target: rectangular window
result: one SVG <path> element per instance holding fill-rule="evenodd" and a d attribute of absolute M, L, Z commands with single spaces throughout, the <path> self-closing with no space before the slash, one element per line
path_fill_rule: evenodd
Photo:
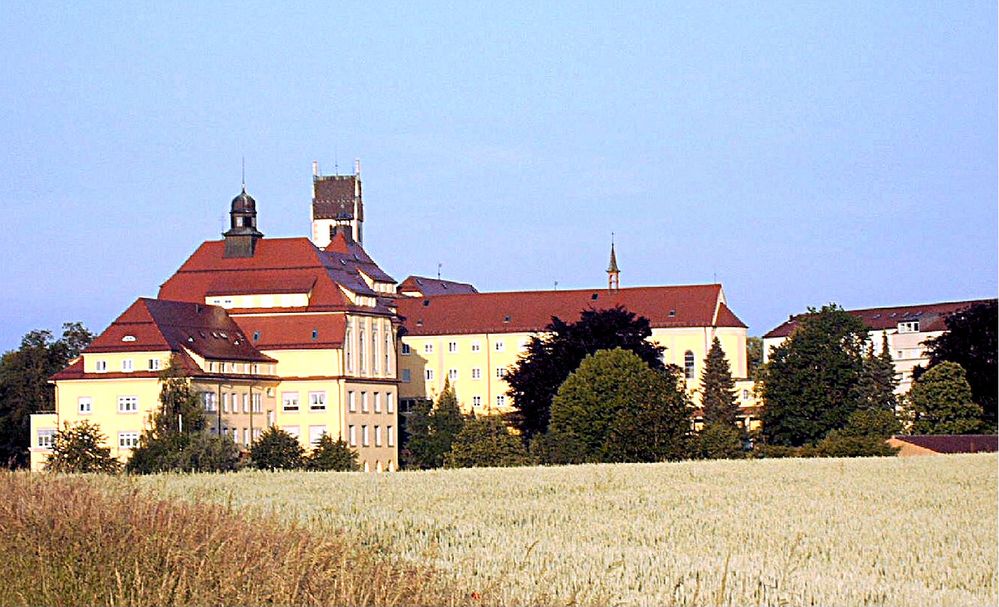
<path fill-rule="evenodd" d="M 242 429 L 243 439 L 243 443 L 246 447 L 250 445 L 249 433 L 249 429 L 248 428 L 244 428 Z"/>
<path fill-rule="evenodd" d="M 374 395 L 374 413 L 380 413 L 382 409 L 382 402 L 381 393 L 377 392 Z"/>
<path fill-rule="evenodd" d="M 433 344 L 431 343 L 425 343 L 423 349 L 424 353 L 433 353 Z"/>
<path fill-rule="evenodd" d="M 480 343 L 477 341 L 471 343 L 471 351 L 474 352 L 479 352 L 481 348 Z"/>
<path fill-rule="evenodd" d="M 212 392 L 202 392 L 202 400 L 204 407 L 205 411 L 212 412 L 217 411 L 217 403 L 216 394 Z"/>
<path fill-rule="evenodd" d="M 411 383 L 411 369 L 401 369 L 401 379 L 402 383 Z"/>
<path fill-rule="evenodd" d="M 139 432 L 131 431 L 126 432 L 119 432 L 118 434 L 119 448 L 124 449 L 132 449 L 138 446 L 139 438 Z"/>
<path fill-rule="evenodd" d="M 299 410 L 299 396 L 298 392 L 282 392 L 282 396 L 283 410 L 287 412 L 295 412 Z"/>
<path fill-rule="evenodd" d="M 91 397 L 78 397 L 78 408 L 79 414 L 90 414 L 92 411 L 92 401 Z"/>
<path fill-rule="evenodd" d="M 326 391 L 321 391 L 319 392 L 310 392 L 309 395 L 310 410 L 316 411 L 321 410 L 325 410 L 326 406 Z"/>
<path fill-rule="evenodd" d="M 747 389 L 743 389 L 742 392 L 742 397 L 744 400 L 749 398 L 749 390 Z"/>
<path fill-rule="evenodd" d="M 349 412 L 356 412 L 356 400 L 354 391 L 348 391 L 348 408 Z"/>
<path fill-rule="evenodd" d="M 300 426 L 283 426 L 282 429 L 289 434 L 297 439 L 300 435 Z"/>
<path fill-rule="evenodd" d="M 160 370 L 160 358 L 148 359 L 148 370 L 153 371 Z"/>
<path fill-rule="evenodd" d="M 361 413 L 365 413 L 369 412 L 369 407 L 368 392 L 361 392 Z"/>
<path fill-rule="evenodd" d="M 386 409 L 387 413 L 391 414 L 395 412 L 394 397 L 394 393 L 386 393 Z"/>
<path fill-rule="evenodd" d="M 107 372 L 107 360 L 97 360 L 95 363 L 95 368 L 96 372 Z"/>
<path fill-rule="evenodd" d="M 52 442 L 55 431 L 54 429 L 39 429 L 37 432 L 38 447 L 48 449 L 52 448 Z"/>
<path fill-rule="evenodd" d="M 506 369 L 501 367 L 497 368 L 496 369 L 496 377 L 498 378 L 502 378 L 506 376 Z"/>
<path fill-rule="evenodd" d="M 434 373 L 433 369 L 426 369 L 426 380 L 431 382 L 434 378 Z"/>
<path fill-rule="evenodd" d="M 919 321 L 907 321 L 898 323 L 898 333 L 908 333 L 919 332 Z"/>
<path fill-rule="evenodd" d="M 131 372 L 134 370 L 133 365 L 133 359 L 123 359 L 122 361 L 121 368 L 123 372 Z"/>
<path fill-rule="evenodd" d="M 454 381 L 458 379 L 458 370 L 456 369 L 449 369 L 448 374 L 448 376 L 449 380 Z"/>
<path fill-rule="evenodd" d="M 252 411 L 255 413 L 262 413 L 262 395 L 259 393 L 254 393 L 252 396 Z"/>
<path fill-rule="evenodd" d="M 118 413 L 134 413 L 138 411 L 138 396 L 118 396 Z"/>
<path fill-rule="evenodd" d="M 407 356 L 411 354 L 411 349 L 409 345 L 410 344 L 403 343 L 401 347 L 401 354 Z"/>
<path fill-rule="evenodd" d="M 391 425 L 386 427 L 387 446 L 394 447 L 395 445 L 394 429 Z"/>
<path fill-rule="evenodd" d="M 458 350 L 457 342 L 448 342 L 448 352 L 451 353 L 456 353 Z"/>
<path fill-rule="evenodd" d="M 481 396 L 473 396 L 472 401 L 473 407 L 481 407 L 482 403 L 482 401 Z"/>
<path fill-rule="evenodd" d="M 326 425 L 317 425 L 315 426 L 309 426 L 309 440 L 311 445 L 316 445 L 320 440 L 323 435 L 326 434 Z"/>
<path fill-rule="evenodd" d="M 223 413 L 229 413 L 230 397 L 229 393 L 223 393 Z"/>
<path fill-rule="evenodd" d="M 249 413 L 249 395 L 250 394 L 246 393 L 242 395 L 242 409 L 243 413 Z"/>
<path fill-rule="evenodd" d="M 362 425 L 362 446 L 366 447 L 369 446 L 369 431 L 367 425 Z"/>
<path fill-rule="evenodd" d="M 239 442 L 239 429 L 237 428 L 233 428 L 232 431 L 232 439 L 234 443 L 238 444 Z"/>
<path fill-rule="evenodd" d="M 349 425 L 349 432 L 348 430 L 349 438 L 349 444 L 352 448 L 357 446 L 357 440 L 356 425 Z"/>
<path fill-rule="evenodd" d="M 382 439 L 381 426 L 377 425 L 374 427 L 375 431 L 375 446 L 379 448 L 382 444 Z"/>
<path fill-rule="evenodd" d="M 253 430 L 252 437 L 253 435 L 253 440 L 256 441 L 260 438 L 261 434 L 262 433 L 260 428 L 254 428 Z"/>
<path fill-rule="evenodd" d="M 496 396 L 496 406 L 500 408 L 505 407 L 505 396 L 501 395 Z"/>
<path fill-rule="evenodd" d="M 474 380 L 480 380 L 481 378 L 481 368 L 473 368 L 471 371 L 471 378 Z"/>
<path fill-rule="evenodd" d="M 503 351 L 504 349 L 504 342 L 502 341 L 499 341 L 495 342 L 495 350 L 498 351 Z"/>

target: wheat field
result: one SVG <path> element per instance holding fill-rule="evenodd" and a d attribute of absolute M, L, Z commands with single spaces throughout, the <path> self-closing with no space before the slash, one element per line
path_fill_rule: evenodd
<path fill-rule="evenodd" d="M 594 605 L 997 605 L 997 459 L 994 454 L 907 458 L 761 460 L 415 472 L 374 475 L 361 473 L 249 472 L 210 476 L 165 475 L 130 480 L 160 495 L 225 503 L 234 509 L 303 522 L 316 533 L 338 533 L 388 554 L 434 566 L 483 603 L 521 605 L 539 603 Z"/>

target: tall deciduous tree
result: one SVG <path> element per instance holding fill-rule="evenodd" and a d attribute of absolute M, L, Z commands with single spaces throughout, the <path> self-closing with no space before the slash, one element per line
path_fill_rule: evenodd
<path fill-rule="evenodd" d="M 974 305 L 950 315 L 945 321 L 948 330 L 938 337 L 927 341 L 931 367 L 946 361 L 958 363 L 966 371 L 974 402 L 982 406 L 983 411 L 982 420 L 988 428 L 994 431 L 997 424 L 997 399 L 999 371 L 997 364 L 997 326 L 999 322 L 996 299 Z"/>
<path fill-rule="evenodd" d="M 526 441 L 548 429 L 552 402 L 561 385 L 587 355 L 592 355 L 599 350 L 620 348 L 634 352 L 650 369 L 663 370 L 662 349 L 650 342 L 651 328 L 648 320 L 619 306 L 611 309 L 582 311 L 579 321 L 568 323 L 556 317 L 546 326 L 542 335 L 531 337 L 526 350 L 506 377 L 514 411 L 510 416 L 510 420 Z"/>
<path fill-rule="evenodd" d="M 863 366 L 862 353 L 867 334 L 866 328 L 860 320 L 833 303 L 818 310 L 811 308 L 785 342 L 773 349 L 761 375 L 760 385 L 764 403 L 762 432 L 767 443 L 774 445 L 801 446 L 819 441 L 831 430 L 845 426 L 849 416 L 858 406 L 855 388 Z"/>
<path fill-rule="evenodd" d="M 898 374 L 896 373 L 888 342 L 887 334 L 883 332 L 881 348 L 878 354 L 874 354 L 873 343 L 868 344 L 864 357 L 860 375 L 855 388 L 855 395 L 859 409 L 873 410 L 895 411 L 898 405 L 898 397 L 895 392 L 898 385 Z"/>
<path fill-rule="evenodd" d="M 61 337 L 57 341 L 50 330 L 32 331 L 25 335 L 18 350 L 5 353 L 0 360 L 0 466 L 16 467 L 27 465 L 31 414 L 54 410 L 54 389 L 48 382 L 49 377 L 62 369 L 86 347 L 94 336 L 79 323 L 65 323 Z"/>
<path fill-rule="evenodd" d="M 449 381 L 445 379 L 445 385 L 435 404 L 431 409 L 430 402 L 418 403 L 410 413 L 407 422 L 408 439 L 404 449 L 404 462 L 407 468 L 424 469 L 438 468 L 444 466 L 446 454 L 451 450 L 453 442 L 463 427 L 464 421 L 456 395 Z"/>
<path fill-rule="evenodd" d="M 552 404 L 550 434 L 556 441 L 564 436 L 565 440 L 580 444 L 585 461 L 608 462 L 675 460 L 689 455 L 687 436 L 690 428 L 686 397 L 678 374 L 652 370 L 642 359 L 632 352 L 618 348 L 613 350 L 601 350 L 586 358 L 561 386 Z"/>
<path fill-rule="evenodd" d="M 734 425 L 737 420 L 739 409 L 736 397 L 735 386 L 729 363 L 721 346 L 719 339 L 715 337 L 705 359 L 703 372 L 701 378 L 702 411 L 704 423 L 708 425 L 718 423 L 729 425 Z"/>
<path fill-rule="evenodd" d="M 929 369 L 913 384 L 908 396 L 909 404 L 911 408 L 912 430 L 913 434 L 962 434 L 973 433 L 981 429 L 982 408 L 973 402 L 972 391 L 967 381 L 964 369 L 956 363 L 945 361 Z"/>

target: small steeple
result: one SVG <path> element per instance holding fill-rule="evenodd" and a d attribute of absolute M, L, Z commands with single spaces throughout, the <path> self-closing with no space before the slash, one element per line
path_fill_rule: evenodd
<path fill-rule="evenodd" d="M 257 240 L 264 235 L 257 230 L 257 214 L 255 200 L 248 194 L 244 183 L 240 194 L 232 200 L 230 214 L 230 229 L 222 235 L 225 236 L 224 257 L 228 258 L 239 257 L 253 257 Z"/>
<path fill-rule="evenodd" d="M 617 290 L 620 286 L 620 271 L 617 263 L 614 242 L 614 236 L 612 232 L 612 239 L 609 265 L 607 270 L 608 276 L 608 286 L 609 290 Z"/>

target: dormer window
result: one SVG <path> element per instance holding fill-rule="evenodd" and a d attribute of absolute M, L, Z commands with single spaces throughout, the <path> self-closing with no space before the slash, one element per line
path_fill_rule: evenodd
<path fill-rule="evenodd" d="M 121 341 L 124 342 L 134 342 L 136 341 L 136 337 L 132 335 L 126 335 L 122 337 Z"/>
<path fill-rule="evenodd" d="M 898 323 L 898 333 L 910 333 L 919 332 L 919 321 L 906 321 Z"/>

